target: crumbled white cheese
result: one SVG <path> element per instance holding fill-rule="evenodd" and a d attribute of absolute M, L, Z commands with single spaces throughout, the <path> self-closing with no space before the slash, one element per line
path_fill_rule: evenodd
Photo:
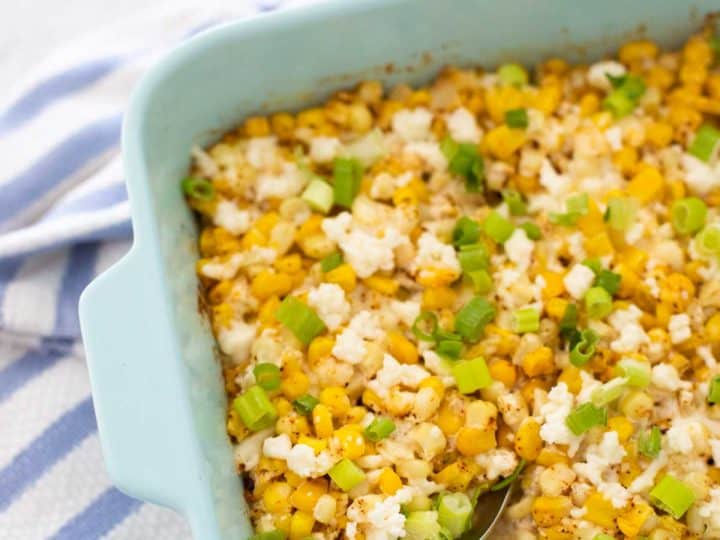
<path fill-rule="evenodd" d="M 577 396 L 578 403 L 583 403 L 591 400 L 592 393 L 603 384 L 594 378 L 593 375 L 585 370 L 580 370 L 581 385 L 581 389 Z"/>
<path fill-rule="evenodd" d="M 392 355 L 385 353 L 383 360 L 383 366 L 376 374 L 375 378 L 368 383 L 368 387 L 382 397 L 386 397 L 390 389 L 394 386 L 402 384 L 412 389 L 417 388 L 421 381 L 430 376 L 429 372 L 419 365 L 405 364 L 400 364 Z"/>
<path fill-rule="evenodd" d="M 674 452 L 685 454 L 690 454 L 694 448 L 694 439 L 704 439 L 705 435 L 702 425 L 698 421 L 685 419 L 675 419 L 672 425 L 666 433 L 666 437 L 669 449 Z"/>
<path fill-rule="evenodd" d="M 618 126 L 614 126 L 605 130 L 605 137 L 613 151 L 619 151 L 622 147 L 622 129 Z"/>
<path fill-rule="evenodd" d="M 389 305 L 390 309 L 400 322 L 411 328 L 420 313 L 420 302 L 413 300 L 408 300 L 404 301 L 396 300 L 392 300 Z"/>
<path fill-rule="evenodd" d="M 601 61 L 590 66 L 587 75 L 588 82 L 593 86 L 599 89 L 606 90 L 611 90 L 611 84 L 608 75 L 614 77 L 620 77 L 626 73 L 625 67 L 620 63 L 616 61 Z"/>
<path fill-rule="evenodd" d="M 526 232 L 522 228 L 517 228 L 505 243 L 504 248 L 509 259 L 513 262 L 521 269 L 527 269 L 530 265 L 535 244 L 527 236 Z"/>
<path fill-rule="evenodd" d="M 703 360 L 708 368 L 712 370 L 715 370 L 718 364 L 718 363 L 712 352 L 711 346 L 705 345 L 697 348 L 697 353 L 699 357 Z"/>
<path fill-rule="evenodd" d="M 445 120 L 452 139 L 458 142 L 465 143 L 478 143 L 480 140 L 481 133 L 477 125 L 474 115 L 467 108 L 461 107 L 446 116 Z"/>
<path fill-rule="evenodd" d="M 304 444 L 296 444 L 291 449 L 286 459 L 288 468 L 296 474 L 304 478 L 321 476 L 327 473 L 333 465 L 334 461 L 329 452 L 323 451 L 316 455 L 312 447 Z"/>
<path fill-rule="evenodd" d="M 237 364 L 244 362 L 248 359 L 251 346 L 256 334 L 256 325 L 246 323 L 242 321 L 234 320 L 229 327 L 222 327 L 218 333 L 217 337 L 219 346 L 222 352 L 231 357 L 233 361 Z"/>
<path fill-rule="evenodd" d="M 309 158 L 318 163 L 328 163 L 334 160 L 334 158 L 338 156 L 342 147 L 340 141 L 334 137 L 329 137 L 322 136 L 311 139 Z"/>
<path fill-rule="evenodd" d="M 697 512 L 699 517 L 703 518 L 705 521 L 705 525 L 704 536 L 708 538 L 715 538 L 720 537 L 720 487 L 710 488 L 709 495 L 710 500 L 699 506 Z"/>
<path fill-rule="evenodd" d="M 378 271 L 392 271 L 395 265 L 395 248 L 409 242 L 407 236 L 401 234 L 393 227 L 384 228 L 384 237 L 378 237 L 357 227 L 352 227 L 352 216 L 347 212 L 343 212 L 336 217 L 323 219 L 322 228 L 328 237 L 339 245 L 343 252 L 347 263 L 351 265 L 359 278 L 366 278 Z"/>
<path fill-rule="evenodd" d="M 424 271 L 447 270 L 459 275 L 460 271 L 460 265 L 455 250 L 452 245 L 446 244 L 442 242 L 433 234 L 429 232 L 425 232 L 420 237 L 418 241 L 418 251 L 414 263 L 414 267 Z"/>
<path fill-rule="evenodd" d="M 330 331 L 334 331 L 349 318 L 351 309 L 350 305 L 345 298 L 345 292 L 339 285 L 332 283 L 322 283 L 317 287 L 311 288 L 308 292 L 308 304 L 315 309 L 318 315 L 326 325 Z"/>
<path fill-rule="evenodd" d="M 253 137 L 248 140 L 246 151 L 246 159 L 252 166 L 258 169 L 263 169 L 273 165 L 276 158 L 276 145 L 277 141 L 275 137 Z"/>
<path fill-rule="evenodd" d="M 396 190 L 407 185 L 413 178 L 413 173 L 408 171 L 397 176 L 394 176 L 384 172 L 375 177 L 370 189 L 370 195 L 373 199 L 382 200 L 391 199 Z"/>
<path fill-rule="evenodd" d="M 566 176 L 558 173 L 548 159 L 544 159 L 540 171 L 540 184 L 549 191 L 551 195 L 561 195 L 566 193 L 570 185 L 570 179 Z"/>
<path fill-rule="evenodd" d="M 671 343 L 676 344 L 683 342 L 690 338 L 692 334 L 690 326 L 690 318 L 685 312 L 680 314 L 676 314 L 671 316 L 668 323 L 668 327 Z"/>
<path fill-rule="evenodd" d="M 569 446 L 569 455 L 574 455 L 583 437 L 573 434 L 567 426 L 565 420 L 572 410 L 574 405 L 574 395 L 570 393 L 566 384 L 563 381 L 552 388 L 548 394 L 548 401 L 541 406 L 539 412 L 543 420 L 543 423 L 540 429 L 540 436 L 546 442 L 553 444 L 561 444 Z"/>
<path fill-rule="evenodd" d="M 709 442 L 714 463 L 716 464 L 720 464 L 720 439 L 710 439 Z"/>
<path fill-rule="evenodd" d="M 685 170 L 684 181 L 697 194 L 704 195 L 712 191 L 720 186 L 720 161 L 712 166 L 700 160 L 694 156 L 686 153 L 682 157 L 682 163 Z"/>
<path fill-rule="evenodd" d="M 657 474 L 662 468 L 666 466 L 668 460 L 666 452 L 661 451 L 659 455 L 647 465 L 641 474 L 635 478 L 629 487 L 628 490 L 633 493 L 637 493 L 642 492 L 650 488 L 654 485 L 654 481 Z"/>
<path fill-rule="evenodd" d="M 342 360 L 352 364 L 359 364 L 364 358 L 367 350 L 365 344 L 365 339 L 378 339 L 382 334 L 377 317 L 372 311 L 363 310 L 354 316 L 347 328 L 340 333 L 337 338 L 332 351 L 333 355 Z"/>
<path fill-rule="evenodd" d="M 416 142 L 412 142 L 405 145 L 403 152 L 409 154 L 418 156 L 433 169 L 437 171 L 446 171 L 448 164 L 446 158 L 439 147 L 438 143 L 429 141 L 420 141 Z"/>
<path fill-rule="evenodd" d="M 201 175 L 207 178 L 211 178 L 219 174 L 219 170 L 218 165 L 213 158 L 202 148 L 196 145 L 191 148 L 191 154 L 197 167 L 200 171 Z"/>
<path fill-rule="evenodd" d="M 672 364 L 660 363 L 652 367 L 651 381 L 654 386 L 663 390 L 676 391 L 682 388 L 689 388 L 690 383 L 681 380 L 677 370 Z"/>
<path fill-rule="evenodd" d="M 625 240 L 629 245 L 634 245 L 644 236 L 645 232 L 645 225 L 641 222 L 637 222 L 632 225 L 625 233 Z"/>
<path fill-rule="evenodd" d="M 609 316 L 608 321 L 613 328 L 619 333 L 619 337 L 615 340 L 611 342 L 611 349 L 619 353 L 636 352 L 641 345 L 649 343 L 649 338 L 638 321 L 642 315 L 642 311 L 636 305 L 631 305 L 623 310 L 617 310 Z"/>
<path fill-rule="evenodd" d="M 582 232 L 575 232 L 577 233 L 569 234 L 566 238 L 569 254 L 577 261 L 581 261 L 586 259 L 586 253 L 584 248 L 585 238 Z"/>
<path fill-rule="evenodd" d="M 620 443 L 617 432 L 611 430 L 604 433 L 600 442 L 589 446 L 586 450 L 584 462 L 573 464 L 573 470 L 597 487 L 616 508 L 623 508 L 629 499 L 630 495 L 624 487 L 615 481 L 604 479 L 605 474 L 610 472 L 612 466 L 619 464 L 627 453 Z"/>
<path fill-rule="evenodd" d="M 275 437 L 269 437 L 264 440 L 262 449 L 263 455 L 270 458 L 277 459 L 286 460 L 290 453 L 292 446 L 291 440 L 288 435 L 283 433 Z"/>
<path fill-rule="evenodd" d="M 660 288 L 658 283 L 655 277 L 650 276 L 642 280 L 647 287 L 651 295 L 655 298 L 659 298 L 660 294 Z"/>
<path fill-rule="evenodd" d="M 563 282 L 570 295 L 577 299 L 581 299 L 592 285 L 595 279 L 595 274 L 590 268 L 582 264 L 575 264 L 567 274 L 563 277 Z"/>
<path fill-rule="evenodd" d="M 517 465 L 517 457 L 513 451 L 502 449 L 494 449 L 478 454 L 475 458 L 476 463 L 484 469 L 484 478 L 491 481 L 501 476 L 505 477 L 511 475 Z"/>
<path fill-rule="evenodd" d="M 401 137 L 406 142 L 423 140 L 427 138 L 430 133 L 430 127 L 432 122 L 433 116 L 431 112 L 424 108 L 420 107 L 413 110 L 407 109 L 403 109 L 397 112 L 393 115 L 392 122 L 393 131 Z"/>
<path fill-rule="evenodd" d="M 223 199 L 218 202 L 213 219 L 216 225 L 225 229 L 234 235 L 239 235 L 244 233 L 249 229 L 251 220 L 249 211 L 239 209 L 234 202 Z"/>
<path fill-rule="evenodd" d="M 350 532 L 354 537 L 357 533 L 357 524 L 366 524 L 365 536 L 366 540 L 393 540 L 405 536 L 404 524 L 406 519 L 401 510 L 401 505 L 410 501 L 415 493 L 411 487 L 403 487 L 391 496 L 384 497 L 374 494 L 357 497 L 347 509 L 348 524 L 346 528 L 346 536 L 350 537 Z"/>
<path fill-rule="evenodd" d="M 270 198 L 274 198 L 285 199 L 299 194 L 302 190 L 306 183 L 306 179 L 294 163 L 285 162 L 282 166 L 282 170 L 279 174 L 273 173 L 265 173 L 258 176 L 257 183 L 257 199 L 261 201 Z"/>
<path fill-rule="evenodd" d="M 272 427 L 258 432 L 244 439 L 237 444 L 234 449 L 234 454 L 235 462 L 241 465 L 246 470 L 250 470 L 256 467 L 259 461 L 264 440 L 273 432 Z"/>

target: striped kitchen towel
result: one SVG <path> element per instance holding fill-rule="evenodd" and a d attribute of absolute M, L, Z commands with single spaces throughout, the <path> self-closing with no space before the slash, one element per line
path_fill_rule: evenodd
<path fill-rule="evenodd" d="M 92 278 L 115 262 L 128 248 L 131 231 L 119 146 L 121 120 L 131 89 L 143 72 L 166 50 L 191 35 L 224 20 L 309 0 L 265 0 L 228 9 L 199 8 L 145 12 L 76 41 L 51 57 L 0 104 L 0 354 L 0 540 L 189 539 L 191 534 L 184 520 L 173 512 L 127 497 L 112 487 L 104 470 L 79 334 L 77 303 L 82 290 Z"/>

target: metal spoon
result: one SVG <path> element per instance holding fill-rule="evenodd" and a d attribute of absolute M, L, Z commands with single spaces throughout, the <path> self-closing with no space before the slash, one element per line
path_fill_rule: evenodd
<path fill-rule="evenodd" d="M 515 484 L 514 482 L 505 488 L 497 491 L 490 491 L 484 494 L 478 499 L 473 516 L 471 526 L 458 540 L 487 540 L 494 527 L 495 527 L 510 499 Z"/>

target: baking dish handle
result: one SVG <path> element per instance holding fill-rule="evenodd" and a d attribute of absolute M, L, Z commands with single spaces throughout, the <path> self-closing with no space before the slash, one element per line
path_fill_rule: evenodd
<path fill-rule="evenodd" d="M 144 258 L 135 245 L 130 253 L 91 283 L 82 294 L 79 307 L 82 332 L 93 394 L 94 406 L 107 469 L 116 486 L 131 496 L 178 509 L 183 509 L 183 485 L 187 483 L 192 456 L 186 455 L 193 447 L 186 418 L 190 415 L 179 413 L 184 401 L 178 390 L 183 386 L 174 380 L 180 376 L 177 362 L 171 349 L 168 315 L 162 300 L 158 272 L 149 271 L 147 267 L 152 257 Z"/>

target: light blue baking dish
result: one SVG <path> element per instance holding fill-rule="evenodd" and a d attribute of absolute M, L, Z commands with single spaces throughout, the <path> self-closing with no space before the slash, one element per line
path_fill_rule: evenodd
<path fill-rule="evenodd" d="M 224 425 L 225 398 L 211 334 L 198 306 L 198 283 L 195 276 L 196 228 L 179 190 L 179 180 L 187 170 L 191 145 L 207 145 L 244 116 L 261 111 L 299 108 L 318 102 L 334 91 L 364 78 L 379 78 L 387 83 L 427 81 L 445 63 L 494 65 L 511 59 L 531 64 L 552 55 L 583 61 L 602 57 L 630 37 L 649 36 L 667 46 L 680 44 L 710 10 L 720 8 L 717 0 L 589 0 L 452 0 L 349 0 L 267 15 L 209 30 L 180 46 L 146 75 L 134 94 L 125 119 L 123 145 L 127 182 L 132 208 L 135 242 L 130 254 L 87 287 L 79 306 L 97 417 L 108 470 L 115 484 L 129 495 L 177 509 L 187 517 L 197 540 L 245 540 L 252 534 Z"/>

